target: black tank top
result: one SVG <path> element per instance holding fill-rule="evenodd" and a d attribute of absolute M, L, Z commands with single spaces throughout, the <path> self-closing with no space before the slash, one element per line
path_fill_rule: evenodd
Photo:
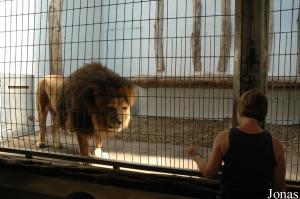
<path fill-rule="evenodd" d="M 271 134 L 266 131 L 258 134 L 248 134 L 243 132 L 236 128 L 231 128 L 229 134 L 229 148 L 227 152 L 223 157 L 224 162 L 222 180 L 223 198 L 253 198 L 257 199 L 262 198 L 267 198 L 270 188 L 272 188 L 272 174 L 273 170 L 276 165 L 276 161 L 274 155 Z"/>

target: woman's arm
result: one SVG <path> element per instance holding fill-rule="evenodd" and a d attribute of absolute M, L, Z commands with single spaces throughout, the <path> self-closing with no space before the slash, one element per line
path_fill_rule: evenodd
<path fill-rule="evenodd" d="M 189 155 L 192 156 L 196 163 L 201 173 L 206 177 L 211 178 L 215 177 L 222 162 L 222 157 L 224 150 L 224 142 L 228 141 L 228 137 L 226 140 L 226 136 L 228 136 L 226 132 L 222 132 L 217 135 L 217 136 L 214 141 L 212 151 L 207 162 L 196 152 L 196 149 L 194 145 L 191 145 L 188 150 Z"/>
<path fill-rule="evenodd" d="M 284 150 L 282 145 L 278 139 L 274 138 L 273 139 L 273 146 L 274 154 L 277 164 L 273 171 L 273 175 L 274 191 L 285 191 L 285 173 L 286 175 L 285 159 Z"/>
<path fill-rule="evenodd" d="M 205 169 L 206 165 L 207 164 L 205 160 L 202 159 L 202 158 L 197 151 L 196 147 L 192 144 L 191 146 L 190 144 L 188 151 L 189 155 L 193 158 L 197 165 L 199 170 L 200 170 L 200 171 L 202 174 Z"/>

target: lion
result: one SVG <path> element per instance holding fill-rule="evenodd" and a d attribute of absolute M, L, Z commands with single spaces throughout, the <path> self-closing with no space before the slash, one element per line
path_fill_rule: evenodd
<path fill-rule="evenodd" d="M 37 105 L 40 129 L 40 139 L 36 146 L 41 147 L 45 146 L 46 120 L 47 113 L 50 111 L 52 118 L 52 131 L 55 147 L 60 147 L 58 132 L 58 127 L 69 131 L 76 134 L 78 139 L 80 155 L 89 156 L 88 139 L 92 137 L 95 139 L 96 148 L 95 152 L 102 147 L 103 140 L 113 136 L 117 133 L 128 127 L 131 116 L 131 108 L 134 104 L 136 92 L 135 86 L 128 80 L 120 76 L 104 66 L 100 63 L 88 64 L 72 73 L 69 77 L 63 77 L 55 75 L 46 76 L 43 80 L 40 81 L 37 90 Z"/>

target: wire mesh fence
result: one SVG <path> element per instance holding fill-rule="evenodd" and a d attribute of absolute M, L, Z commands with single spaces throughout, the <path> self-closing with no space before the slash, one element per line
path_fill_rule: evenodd
<path fill-rule="evenodd" d="M 269 71 L 268 75 L 269 79 L 269 83 L 268 92 L 270 104 L 268 122 L 267 128 L 272 132 L 274 136 L 279 138 L 284 144 L 286 152 L 287 175 L 285 176 L 289 179 L 294 179 L 299 181 L 299 130 L 299 118 L 300 114 L 299 110 L 299 54 L 299 44 L 296 43 L 299 42 L 299 1 L 271 1 L 269 12 L 269 17 L 273 22 L 270 23 L 269 34 L 269 44 L 270 48 L 269 55 Z M 275 84 L 279 85 L 281 86 L 275 86 Z"/>
<path fill-rule="evenodd" d="M 21 149 L 34 152 L 45 152 L 51 154 L 70 154 L 75 156 L 79 154 L 78 134 L 71 128 L 59 129 L 58 139 L 52 137 L 54 130 L 52 120 L 55 116 L 55 110 L 49 109 L 46 125 L 47 132 L 43 146 L 39 144 L 41 127 L 38 114 L 37 100 L 39 82 L 44 81 L 44 77 L 50 74 L 61 75 L 63 84 L 59 86 L 53 77 L 48 83 L 54 86 L 55 90 L 70 84 L 69 75 L 92 62 L 100 62 L 112 71 L 136 85 L 135 103 L 131 108 L 131 120 L 127 128 L 102 139 L 102 150 L 97 154 L 98 143 L 94 136 L 89 138 L 88 149 L 91 156 L 104 160 L 114 160 L 126 163 L 150 165 L 156 168 L 163 167 L 196 171 L 197 167 L 188 156 L 186 149 L 191 142 L 200 146 L 200 152 L 206 159 L 211 149 L 213 140 L 218 132 L 231 126 L 232 118 L 234 59 L 235 2 L 227 0 L 159 0 L 121 0 L 99 1 L 67 0 L 49 1 L 33 0 L 29 1 L 15 0 L 0 1 L 0 48 L 1 89 L 0 94 L 1 139 L 0 145 L 1 149 Z M 299 181 L 299 128 L 300 118 L 298 46 L 298 20 L 299 0 L 289 1 L 273 0 L 269 10 L 270 25 L 269 34 L 269 57 L 268 92 L 270 106 L 267 122 L 267 129 L 284 142 L 287 152 L 287 179 Z M 49 95 L 59 98 L 60 92 L 51 91 Z M 82 80 L 83 90 L 88 85 L 89 79 Z"/>

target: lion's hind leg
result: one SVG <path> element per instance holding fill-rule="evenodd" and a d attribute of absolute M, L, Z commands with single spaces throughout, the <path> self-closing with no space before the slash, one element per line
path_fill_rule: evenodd
<path fill-rule="evenodd" d="M 47 115 L 50 109 L 50 101 L 45 91 L 45 86 L 44 81 L 41 81 L 39 85 L 38 84 L 38 89 L 36 95 L 36 105 L 38 113 L 38 120 L 40 129 L 39 134 L 39 139 L 36 144 L 37 147 L 40 148 L 46 147 L 45 137 L 46 135 L 46 121 Z"/>
<path fill-rule="evenodd" d="M 38 115 L 39 119 L 40 132 L 39 133 L 39 139 L 36 144 L 37 147 L 40 148 L 46 147 L 45 137 L 46 135 L 46 119 L 48 111 L 44 110 L 43 111 L 39 111 Z"/>
<path fill-rule="evenodd" d="M 59 136 L 59 131 L 57 119 L 56 114 L 52 109 L 50 110 L 52 122 L 52 132 L 53 142 L 54 148 L 61 148 L 61 144 Z"/>

